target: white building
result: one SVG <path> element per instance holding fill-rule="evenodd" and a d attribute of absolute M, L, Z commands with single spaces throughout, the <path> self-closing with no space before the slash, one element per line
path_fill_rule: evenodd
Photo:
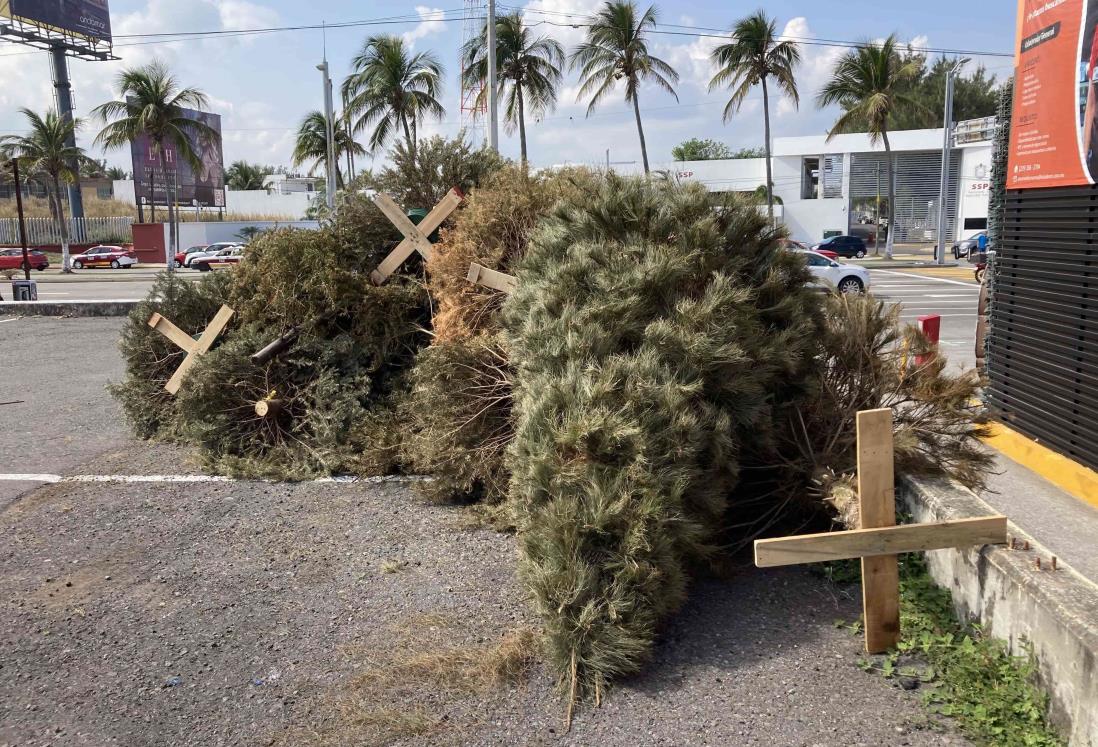
<path fill-rule="evenodd" d="M 828 140 L 822 135 L 773 139 L 773 189 L 782 206 L 775 206 L 776 217 L 787 226 L 793 239 L 814 242 L 834 233 L 852 233 L 870 239 L 875 235 L 879 188 L 881 223 L 887 223 L 887 179 L 883 144 L 872 145 L 867 134 L 847 134 Z M 940 128 L 891 132 L 889 138 L 895 161 L 896 206 L 895 211 L 895 242 L 927 245 L 936 241 L 943 132 Z M 948 238 L 966 237 L 987 226 L 991 146 L 994 118 L 958 123 L 951 158 L 947 214 Z M 713 192 L 752 192 L 765 184 L 765 158 L 655 163 L 652 168 L 666 171 L 683 180 L 697 180 Z"/>
<path fill-rule="evenodd" d="M 236 191 L 226 188 L 226 212 L 232 214 L 262 216 L 273 219 L 284 220 L 300 220 L 304 218 L 312 200 L 316 195 L 315 191 L 299 190 L 289 190 L 282 192 L 266 189 L 258 190 Z M 135 204 L 134 180 L 116 180 L 113 187 L 114 199 L 133 205 Z M 217 208 L 203 208 L 203 214 L 213 215 L 216 220 Z M 183 210 L 194 210 L 183 206 Z"/>
<path fill-rule="evenodd" d="M 287 194 L 306 193 L 312 194 L 316 192 L 321 178 L 314 177 L 279 174 L 271 174 L 264 177 L 264 188 L 270 193 L 283 195 Z"/>

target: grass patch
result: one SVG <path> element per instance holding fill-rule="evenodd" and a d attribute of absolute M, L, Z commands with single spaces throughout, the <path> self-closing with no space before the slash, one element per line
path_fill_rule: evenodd
<path fill-rule="evenodd" d="M 895 650 L 885 655 L 858 660 L 862 667 L 888 678 L 910 678 L 925 686 L 924 701 L 931 711 L 953 718 L 964 734 L 978 744 L 999 747 L 1054 747 L 1065 744 L 1048 722 L 1048 695 L 1035 684 L 1033 657 L 1013 657 L 1003 641 L 986 634 L 979 625 L 962 623 L 954 615 L 950 592 L 936 585 L 928 572 L 925 559 L 921 554 L 900 555 L 901 617 L 902 637 Z M 851 574 L 850 563 L 845 563 L 833 574 L 839 578 L 860 580 L 860 573 Z M 861 625 L 849 626 L 860 634 Z"/>
<path fill-rule="evenodd" d="M 433 743 L 443 737 L 442 732 L 463 729 L 463 719 L 450 717 L 454 707 L 469 698 L 489 698 L 521 683 L 538 657 L 541 635 L 525 626 L 505 631 L 496 642 L 459 644 L 462 629 L 458 621 L 436 615 L 423 615 L 406 619 L 391 629 L 396 640 L 391 648 L 379 653 L 376 645 L 349 648 L 348 656 L 367 659 L 365 668 L 348 683 L 340 684 L 331 696 L 323 698 L 313 725 L 284 733 L 278 743 L 287 746 L 314 745 L 358 747 L 388 745 L 413 738 Z"/>

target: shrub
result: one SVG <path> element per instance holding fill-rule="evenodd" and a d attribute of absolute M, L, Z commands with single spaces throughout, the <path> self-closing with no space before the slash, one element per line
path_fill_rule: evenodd
<path fill-rule="evenodd" d="M 712 556 L 714 531 L 724 521 L 744 442 L 776 443 L 773 402 L 797 397 L 809 371 L 820 301 L 807 288 L 803 260 L 776 247 L 777 236 L 755 208 L 731 201 L 714 211 L 703 188 L 608 178 L 595 193 L 563 201 L 539 227 L 518 267 L 519 287 L 503 308 L 515 377 L 516 436 L 510 450 L 511 494 L 521 537 L 520 573 L 545 624 L 549 657 L 574 697 L 599 694 L 612 679 L 637 670 L 650 651 L 658 625 L 685 599 L 688 564 Z"/>

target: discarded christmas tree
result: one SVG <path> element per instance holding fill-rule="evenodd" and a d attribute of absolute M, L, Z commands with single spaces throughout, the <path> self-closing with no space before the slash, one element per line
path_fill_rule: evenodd
<path fill-rule="evenodd" d="M 537 229 L 518 268 L 519 286 L 504 308 L 508 343 L 515 372 L 516 437 L 511 448 L 511 496 L 520 529 L 522 577 L 545 624 L 549 656 L 573 699 L 599 695 L 610 682 L 639 668 L 648 655 L 660 623 L 683 602 L 688 584 L 688 565 L 712 556 L 714 532 L 725 520 L 745 441 L 772 443 L 775 433 L 773 405 L 777 398 L 796 399 L 810 368 L 820 303 L 808 288 L 803 260 L 776 247 L 778 235 L 754 207 L 731 201 L 715 210 L 704 189 L 609 177 L 595 193 L 561 203 Z"/>

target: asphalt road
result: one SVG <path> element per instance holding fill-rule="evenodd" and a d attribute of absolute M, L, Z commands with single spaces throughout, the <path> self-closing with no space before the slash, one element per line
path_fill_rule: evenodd
<path fill-rule="evenodd" d="M 920 316 L 935 314 L 941 315 L 940 349 L 948 358 L 952 367 L 974 368 L 975 364 L 975 336 L 979 285 L 972 280 L 920 275 L 917 270 L 882 270 L 874 269 L 870 271 L 872 293 L 886 302 L 901 304 L 901 320 L 915 324 Z"/>
<path fill-rule="evenodd" d="M 135 269 L 86 269 L 66 275 L 51 270 L 41 273 L 32 273 L 31 279 L 37 282 L 38 297 L 41 301 L 136 300 L 145 298 L 161 267 L 143 267 Z M 202 273 L 191 270 L 181 270 L 179 276 L 191 280 L 199 278 Z M 8 282 L 0 284 L 0 293 L 6 301 L 11 299 Z"/>

